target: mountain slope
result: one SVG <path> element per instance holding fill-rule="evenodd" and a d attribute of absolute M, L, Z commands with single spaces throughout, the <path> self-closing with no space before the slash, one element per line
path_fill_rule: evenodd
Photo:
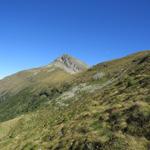
<path fill-rule="evenodd" d="M 23 149 L 27 150 L 32 149 L 39 150 L 37 149 L 52 150 L 99 150 L 148 150 L 150 147 L 150 69 L 150 51 L 144 51 L 124 58 L 99 64 L 79 74 L 74 75 L 72 79 L 59 85 L 48 86 L 37 88 L 33 85 L 21 91 L 9 100 L 0 103 L 0 119 L 2 123 L 0 123 L 0 148 L 5 150 L 10 149 L 18 150 Z"/>
<path fill-rule="evenodd" d="M 50 67 L 53 66 L 53 65 L 66 71 L 67 72 L 68 72 L 72 74 L 84 71 L 84 69 L 85 71 L 88 67 L 89 66 L 79 60 L 72 57 L 66 54 L 64 54 L 64 55 L 58 58 L 51 64 L 46 67 Z"/>
<path fill-rule="evenodd" d="M 76 59 L 66 54 L 56 59 L 55 61 L 48 65 L 43 67 L 37 68 L 19 72 L 15 74 L 5 78 L 2 80 L 0 80 L 0 94 L 1 96 L 7 94 L 15 94 L 27 87 L 37 84 L 55 84 L 59 82 L 62 82 L 73 75 L 70 75 L 76 73 L 86 70 L 88 67 L 87 65 L 77 59 Z"/>

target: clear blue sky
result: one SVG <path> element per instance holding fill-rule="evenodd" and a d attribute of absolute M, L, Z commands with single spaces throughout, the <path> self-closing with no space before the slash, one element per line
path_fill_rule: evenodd
<path fill-rule="evenodd" d="M 150 0 L 0 0 L 0 74 L 0 78 L 18 71 L 47 64 L 60 55 L 64 53 L 67 53 L 84 61 L 91 65 L 104 61 L 124 56 L 131 53 L 141 50 L 150 49 Z"/>

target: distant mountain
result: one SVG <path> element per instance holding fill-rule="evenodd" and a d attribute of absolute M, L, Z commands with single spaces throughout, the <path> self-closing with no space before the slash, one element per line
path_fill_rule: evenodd
<path fill-rule="evenodd" d="M 88 65 L 75 58 L 72 57 L 66 54 L 64 54 L 64 55 L 58 58 L 51 64 L 46 67 L 50 67 L 55 66 L 64 70 L 67 72 L 71 73 L 72 74 L 84 71 L 88 68 Z"/>
<path fill-rule="evenodd" d="M 89 66 L 79 60 L 70 56 L 66 54 L 58 58 L 54 61 L 48 65 L 43 67 L 37 68 L 32 69 L 19 72 L 13 75 L 7 77 L 2 80 L 0 80 L 0 95 L 11 94 L 15 94 L 25 88 L 34 84 L 41 84 L 43 83 L 48 84 L 46 83 L 54 84 L 57 82 L 64 82 L 62 81 L 67 80 L 68 77 L 71 77 L 71 74 L 79 73 L 80 72 L 85 71 L 88 67 Z"/>
<path fill-rule="evenodd" d="M 17 73 L 0 81 L 0 150 L 149 150 L 150 148 L 150 50 L 136 53 L 123 58 L 101 63 L 87 69 L 87 65 L 76 59 L 67 55 L 63 55 L 50 64 L 46 66 Z"/>

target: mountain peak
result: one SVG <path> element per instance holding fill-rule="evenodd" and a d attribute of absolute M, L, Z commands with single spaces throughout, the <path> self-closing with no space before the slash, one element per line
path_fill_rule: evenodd
<path fill-rule="evenodd" d="M 67 54 L 63 54 L 63 55 L 57 58 L 54 62 L 61 61 L 59 62 L 64 62 L 70 59 L 76 59 L 71 56 Z"/>
<path fill-rule="evenodd" d="M 63 54 L 63 55 L 59 57 L 55 60 L 54 61 L 52 64 L 72 74 L 80 72 L 86 70 L 88 67 L 88 65 L 87 65 L 78 59 L 75 58 L 67 54 Z"/>

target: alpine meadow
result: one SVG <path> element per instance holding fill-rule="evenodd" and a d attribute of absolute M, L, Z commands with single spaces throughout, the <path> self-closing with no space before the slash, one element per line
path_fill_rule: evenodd
<path fill-rule="evenodd" d="M 0 0 L 0 150 L 150 150 L 150 0 Z"/>
<path fill-rule="evenodd" d="M 58 58 L 50 64 L 43 67 L 23 71 L 7 77 L 0 81 L 0 146 L 1 150 L 37 150 L 41 149 L 48 150 L 57 150 L 61 149 L 76 150 L 142 150 L 148 150 L 150 147 L 150 69 L 150 51 L 143 51 L 123 58 L 98 64 L 90 68 L 84 63 L 66 54 Z"/>

